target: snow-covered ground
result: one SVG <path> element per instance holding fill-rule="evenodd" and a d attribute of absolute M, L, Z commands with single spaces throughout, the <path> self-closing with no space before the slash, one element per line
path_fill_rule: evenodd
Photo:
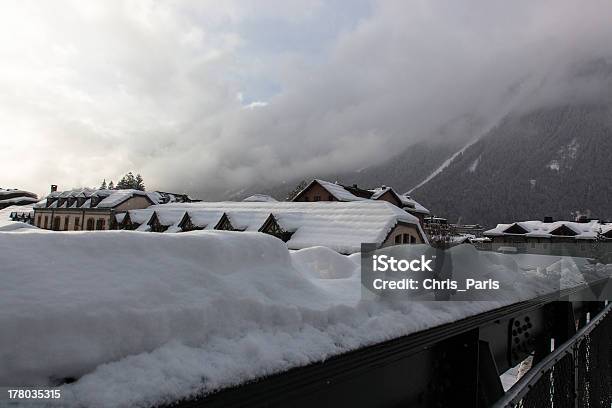
<path fill-rule="evenodd" d="M 129 231 L 85 232 L 53 232 L 33 230 L 18 233 L 0 232 L 0 384 L 16 386 L 60 384 L 65 378 L 77 378 L 75 383 L 61 385 L 62 397 L 57 406 L 131 407 L 148 406 L 210 391 L 330 357 L 330 356 L 479 313 L 546 291 L 546 278 L 532 288 L 509 289 L 499 302 L 417 302 L 361 298 L 359 255 L 344 256 L 322 246 L 290 252 L 282 241 L 261 233 L 217 231 L 199 231 L 177 234 L 158 234 Z M 523 270 L 510 255 L 489 253 L 482 259 L 503 276 Z M 536 269 L 536 277 L 560 262 L 559 258 L 542 259 L 530 257 L 521 261 Z M 473 246 L 463 245 L 452 249 L 459 258 L 478 256 Z"/>

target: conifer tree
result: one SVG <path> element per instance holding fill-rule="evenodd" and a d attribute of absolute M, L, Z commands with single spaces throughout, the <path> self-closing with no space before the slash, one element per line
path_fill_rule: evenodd
<path fill-rule="evenodd" d="M 135 184 L 134 188 L 138 190 L 145 191 L 145 187 L 143 179 L 141 175 L 139 174 L 137 174 L 135 180 Z"/>

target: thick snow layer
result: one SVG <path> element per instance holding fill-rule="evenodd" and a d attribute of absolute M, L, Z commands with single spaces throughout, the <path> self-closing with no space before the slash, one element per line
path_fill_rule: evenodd
<path fill-rule="evenodd" d="M 403 195 L 400 195 L 401 201 L 402 199 L 402 204 L 414 208 L 414 210 L 413 211 L 427 215 L 429 215 L 430 211 L 425 207 L 412 198 L 408 193 L 404 193 Z"/>
<path fill-rule="evenodd" d="M 551 265 L 551 274 L 559 269 L 561 257 L 525 258 L 486 252 L 478 264 L 474 259 L 481 256 L 468 244 L 450 249 L 455 259 L 463 259 L 465 271 L 477 266 L 495 272 L 505 283 L 527 265 L 537 265 L 533 286 L 507 289 L 497 302 L 435 302 L 385 301 L 361 298 L 358 254 L 347 257 L 322 247 L 289 252 L 279 239 L 260 233 L 216 231 L 199 231 L 177 234 L 154 234 L 129 231 L 77 232 L 28 231 L 21 233 L 0 233 L 1 262 L 0 277 L 0 383 L 13 386 L 56 384 L 69 377 L 78 378 L 75 383 L 62 385 L 62 400 L 54 402 L 59 406 L 131 407 L 155 405 L 206 392 L 328 358 L 333 355 L 428 328 L 546 292 L 548 279 L 538 276 Z M 428 248 L 424 246 L 388 247 L 384 250 L 415 254 Z M 564 273 L 571 275 L 575 270 L 570 266 Z"/>
<path fill-rule="evenodd" d="M 344 188 L 342 185 L 319 179 L 315 179 L 312 183 L 317 182 L 339 201 L 359 201 L 368 200 L 365 198 L 359 197 Z"/>
<path fill-rule="evenodd" d="M 33 195 L 33 193 L 24 190 L 16 189 L 8 189 L 0 188 L 0 199 L 5 196 L 12 195 L 26 195 L 30 194 Z"/>
<path fill-rule="evenodd" d="M 279 200 L 277 200 L 273 197 L 269 195 L 261 194 L 254 194 L 242 200 L 242 201 L 249 202 L 276 202 Z"/>
<path fill-rule="evenodd" d="M 0 205 L 12 205 L 16 203 L 20 204 L 24 204 L 29 203 L 34 204 L 38 202 L 37 198 L 22 196 L 20 197 L 16 197 L 5 199 L 1 199 L 0 201 Z"/>
<path fill-rule="evenodd" d="M 400 222 L 412 224 L 421 232 L 421 236 L 426 239 L 416 217 L 385 201 L 364 200 L 356 202 L 204 202 L 165 204 L 152 206 L 146 209 L 128 211 L 131 221 L 140 225 L 140 231 L 147 230 L 145 224 L 149 222 L 154 213 L 164 226 L 177 226 L 186 212 L 195 226 L 206 229 L 214 229 L 224 214 L 229 218 L 230 222 L 235 229 L 246 231 L 259 231 L 271 213 L 283 229 L 293 233 L 286 245 L 291 249 L 300 249 L 316 246 L 325 246 L 342 253 L 350 253 L 359 252 L 362 243 L 371 243 L 382 244 L 392 229 Z"/>
<path fill-rule="evenodd" d="M 538 220 L 532 221 L 523 221 L 510 224 L 499 224 L 494 228 L 483 233 L 487 236 L 517 235 L 517 234 L 505 232 L 514 226 L 518 226 L 525 231 L 524 236 L 529 237 L 536 237 L 550 238 L 556 234 L 552 234 L 563 227 L 567 227 L 576 234 L 572 236 L 577 239 L 595 239 L 599 233 L 605 234 L 612 229 L 612 223 L 601 223 L 597 220 L 581 223 L 582 222 L 560 221 L 546 223 Z"/>
<path fill-rule="evenodd" d="M 135 196 L 142 196 L 147 197 L 146 193 L 142 191 L 130 189 L 123 190 L 99 190 L 94 194 L 106 197 L 100 201 L 96 207 L 97 208 L 113 208 L 127 200 Z M 100 194 L 106 192 L 110 194 Z"/>

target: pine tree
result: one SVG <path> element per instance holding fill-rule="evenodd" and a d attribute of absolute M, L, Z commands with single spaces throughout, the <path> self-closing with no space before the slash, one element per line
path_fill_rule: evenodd
<path fill-rule="evenodd" d="M 141 175 L 139 174 L 137 174 L 135 180 L 135 186 L 134 188 L 138 190 L 145 191 L 145 187 L 143 179 Z"/>
<path fill-rule="evenodd" d="M 134 176 L 132 172 L 128 172 L 128 173 L 126 176 L 126 178 L 127 188 L 132 189 L 134 189 L 136 184 L 136 181 Z"/>
<path fill-rule="evenodd" d="M 111 180 L 108 185 L 108 189 L 110 190 L 114 190 L 115 188 L 113 181 Z"/>
<path fill-rule="evenodd" d="M 125 176 L 123 176 L 116 186 L 116 189 L 134 189 L 138 190 L 145 191 L 145 187 L 143 179 L 141 175 L 139 174 L 135 177 L 132 172 L 128 172 Z"/>
<path fill-rule="evenodd" d="M 101 191 L 102 190 L 108 189 L 107 188 L 106 180 L 104 179 L 100 187 Z"/>
<path fill-rule="evenodd" d="M 126 176 L 123 176 L 119 181 L 117 184 L 116 188 L 119 189 L 126 189 L 128 188 L 126 178 Z"/>

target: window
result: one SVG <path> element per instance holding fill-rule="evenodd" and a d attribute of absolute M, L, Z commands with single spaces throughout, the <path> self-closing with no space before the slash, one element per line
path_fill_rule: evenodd
<path fill-rule="evenodd" d="M 314 201 L 321 201 L 321 196 L 317 195 L 314 196 Z"/>
<path fill-rule="evenodd" d="M 42 223 L 41 225 L 42 220 L 42 216 L 40 214 L 37 218 L 37 222 L 36 224 L 39 228 L 42 227 Z"/>
<path fill-rule="evenodd" d="M 533 241 L 532 241 L 530 246 L 532 247 L 530 248 L 535 248 L 536 246 L 535 242 Z"/>
<path fill-rule="evenodd" d="M 394 240 L 395 244 L 401 244 L 402 238 L 403 237 L 399 234 L 397 235 L 396 235 Z"/>
<path fill-rule="evenodd" d="M 328 201 L 334 201 L 335 199 L 333 195 L 329 195 L 328 197 Z"/>
<path fill-rule="evenodd" d="M 45 216 L 44 219 L 44 229 L 47 229 L 48 227 L 48 216 Z"/>
<path fill-rule="evenodd" d="M 64 230 L 67 231 L 68 231 L 69 223 L 69 216 L 65 216 L 64 221 Z"/>
<path fill-rule="evenodd" d="M 91 231 L 94 230 L 94 219 L 92 218 L 88 218 L 87 221 L 86 227 L 87 231 Z"/>
<path fill-rule="evenodd" d="M 416 237 L 411 235 L 410 238 L 410 243 L 412 244 L 416 244 L 417 242 L 417 241 Z"/>
<path fill-rule="evenodd" d="M 79 230 L 79 228 L 80 218 L 78 217 L 75 218 L 74 229 L 75 231 Z"/>
<path fill-rule="evenodd" d="M 104 230 L 105 228 L 105 220 L 103 219 L 98 219 L 96 222 L 96 230 Z"/>
<path fill-rule="evenodd" d="M 55 216 L 53 220 L 53 227 L 52 229 L 56 231 L 59 231 L 60 229 L 61 218 L 59 216 Z"/>

